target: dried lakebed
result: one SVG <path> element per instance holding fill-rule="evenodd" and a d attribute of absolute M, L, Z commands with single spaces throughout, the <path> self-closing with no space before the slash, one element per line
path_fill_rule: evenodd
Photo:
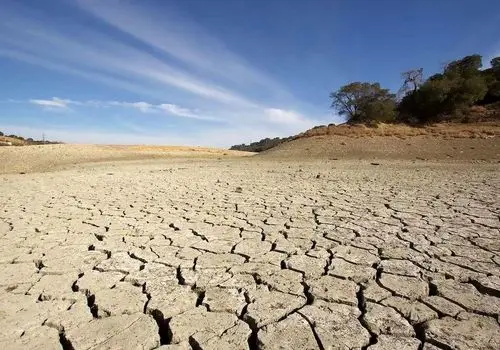
<path fill-rule="evenodd" d="M 50 173 L 1 176 L 0 231 L 0 348 L 5 349 L 419 349 L 500 349 L 500 279 L 499 164 L 382 162 L 379 166 L 366 162 L 342 161 L 299 163 L 250 160 L 173 160 L 140 163 L 104 164 Z"/>

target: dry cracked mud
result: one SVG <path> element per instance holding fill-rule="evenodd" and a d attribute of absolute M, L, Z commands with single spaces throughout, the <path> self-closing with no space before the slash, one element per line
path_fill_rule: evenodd
<path fill-rule="evenodd" d="M 65 171 L 19 175 L 0 175 L 2 200 L 0 206 L 0 349 L 372 349 L 500 349 L 500 210 L 499 164 L 383 162 L 379 165 L 356 161 L 272 162 L 261 160 L 177 160 L 76 167 Z"/>

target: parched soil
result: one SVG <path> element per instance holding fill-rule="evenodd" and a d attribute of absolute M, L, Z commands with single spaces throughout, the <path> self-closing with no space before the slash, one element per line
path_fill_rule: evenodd
<path fill-rule="evenodd" d="M 380 160 L 276 159 L 263 157 L 229 158 L 211 156 L 206 158 L 175 158 L 128 162 L 105 162 L 40 173 L 0 174 L 0 349 L 351 349 L 500 349 L 500 191 L 499 164 L 493 162 Z"/>
<path fill-rule="evenodd" d="M 54 145 L 37 145 L 17 147 L 0 147 L 0 173 L 38 172 L 59 169 L 84 163 L 152 159 L 187 158 L 219 158 L 238 157 L 254 155 L 250 152 L 240 152 L 221 149 L 200 147 L 171 146 L 123 145 L 86 145 L 64 144 L 56 144 Z"/>

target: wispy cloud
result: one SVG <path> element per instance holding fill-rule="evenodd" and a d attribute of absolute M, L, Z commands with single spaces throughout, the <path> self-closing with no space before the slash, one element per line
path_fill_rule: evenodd
<path fill-rule="evenodd" d="M 96 108 L 105 108 L 116 107 L 133 109 L 146 114 L 152 113 L 168 115 L 176 117 L 209 121 L 220 122 L 223 120 L 208 115 L 204 115 L 200 110 L 193 110 L 174 104 L 168 103 L 154 104 L 143 101 L 132 102 L 122 101 L 101 101 L 97 100 L 81 101 L 66 99 L 62 99 L 54 96 L 52 99 L 30 99 L 28 102 L 46 109 L 55 110 L 53 109 L 68 110 L 70 105 L 81 107 Z M 14 102 L 19 103 L 19 101 Z"/>
<path fill-rule="evenodd" d="M 173 88 L 217 102 L 240 107 L 257 107 L 256 103 L 242 96 L 237 92 L 222 87 L 205 79 L 201 79 L 186 71 L 137 48 L 117 41 L 112 37 L 90 30 L 75 23 L 67 32 L 57 31 L 33 18 L 20 17 L 15 21 L 10 21 L 6 19 L 2 25 L 4 34 L 0 39 L 0 55 L 6 56 L 42 66 L 46 68 L 76 74 L 91 79 L 95 79 L 121 87 L 123 81 L 133 82 L 134 88 L 145 95 L 150 95 L 151 91 L 160 88 L 164 92 Z M 72 38 L 77 36 L 79 40 Z M 10 16 L 16 17 L 15 13 Z"/>
<path fill-rule="evenodd" d="M 72 8 L 77 16 L 62 24 L 48 11 L 39 13 L 17 1 L 5 0 L 0 17 L 0 56 L 71 75 L 111 87 L 126 90 L 137 96 L 136 101 L 102 100 L 80 101 L 60 98 L 44 99 L 33 99 L 28 102 L 52 111 L 64 111 L 82 108 L 101 107 L 128 108 L 138 113 L 170 116 L 179 118 L 217 122 L 217 126 L 225 125 L 239 130 L 244 135 L 253 135 L 256 130 L 263 133 L 259 137 L 292 134 L 316 124 L 315 118 L 287 105 L 301 106 L 300 101 L 294 100 L 289 92 L 269 75 L 258 69 L 228 48 L 224 43 L 184 16 L 174 12 L 163 11 L 159 14 L 147 9 L 143 2 L 122 1 L 68 0 L 61 3 Z M 97 31 L 103 25 L 102 21 L 118 30 Z M 206 123 L 191 123 L 201 129 Z M 90 20 L 97 21 L 95 26 L 87 25 Z"/>
<path fill-rule="evenodd" d="M 250 129 L 243 127 L 231 126 L 214 129 L 204 130 L 183 134 L 173 130 L 167 130 L 160 133 L 147 133 L 142 130 L 130 130 L 129 132 L 104 130 L 88 127 L 71 128 L 39 127 L 10 124 L 1 125 L 3 133 L 20 135 L 36 139 L 40 139 L 43 133 L 47 139 L 52 140 L 70 143 L 91 144 L 142 144 L 198 146 L 228 147 L 235 144 L 246 143 L 257 140 L 262 134 L 270 137 L 281 136 L 285 136 L 270 129 L 263 126 Z"/>
<path fill-rule="evenodd" d="M 114 101 L 106 102 L 94 101 L 90 101 L 90 105 L 94 104 L 97 105 L 105 105 L 115 106 L 130 107 L 139 110 L 140 112 L 147 113 L 151 113 L 155 112 L 155 106 L 149 103 L 141 101 L 139 102 L 124 102 Z"/>
<path fill-rule="evenodd" d="M 68 109 L 68 105 L 70 101 L 57 98 L 54 98 L 50 100 L 37 99 L 33 99 L 29 100 L 30 103 L 44 107 L 62 109 Z"/>
<path fill-rule="evenodd" d="M 292 96 L 286 89 L 268 75 L 257 69 L 233 52 L 222 42 L 217 38 L 209 34 L 206 28 L 202 28 L 174 8 L 168 7 L 159 12 L 153 9 L 144 6 L 144 2 L 87 0 L 77 0 L 81 7 L 109 24 L 162 51 L 174 58 L 198 69 L 212 74 L 216 77 L 238 83 L 254 84 L 269 90 L 276 94 Z M 163 6 L 169 5 L 164 1 Z"/>

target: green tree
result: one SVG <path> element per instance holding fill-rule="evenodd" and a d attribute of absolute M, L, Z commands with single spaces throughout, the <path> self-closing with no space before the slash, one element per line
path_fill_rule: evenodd
<path fill-rule="evenodd" d="M 477 54 L 473 55 L 467 56 L 459 60 L 452 61 L 445 67 L 444 71 L 444 75 L 450 78 L 458 78 L 456 77 L 467 78 L 481 74 L 479 70 L 482 66 L 482 57 Z"/>
<path fill-rule="evenodd" d="M 396 106 L 395 99 L 395 95 L 390 93 L 388 89 L 381 88 L 379 83 L 372 83 L 354 82 L 347 85 L 343 86 L 338 90 L 329 94 L 332 101 L 331 107 L 336 109 L 339 114 L 346 117 L 347 121 L 351 123 L 362 123 L 376 121 L 392 121 L 395 117 L 395 110 Z"/>
<path fill-rule="evenodd" d="M 483 70 L 481 74 L 485 81 L 487 85 L 488 90 L 486 95 L 481 102 L 484 104 L 492 103 L 500 101 L 500 57 L 495 57 L 490 61 L 491 65 L 491 68 Z"/>
<path fill-rule="evenodd" d="M 453 61 L 446 66 L 442 74 L 436 74 L 430 77 L 418 90 L 414 90 L 408 93 L 401 101 L 398 107 L 401 119 L 406 121 L 415 119 L 420 122 L 430 122 L 439 121 L 446 115 L 451 115 L 462 109 L 469 107 L 484 98 L 488 90 L 488 86 L 484 76 L 480 70 L 482 64 L 480 55 L 471 55 L 459 60 Z"/>
<path fill-rule="evenodd" d="M 496 57 L 494 58 L 490 61 L 491 67 L 495 70 L 500 70 L 500 57 Z"/>
<path fill-rule="evenodd" d="M 4 136 L 4 133 L 0 131 L 0 136 Z"/>

